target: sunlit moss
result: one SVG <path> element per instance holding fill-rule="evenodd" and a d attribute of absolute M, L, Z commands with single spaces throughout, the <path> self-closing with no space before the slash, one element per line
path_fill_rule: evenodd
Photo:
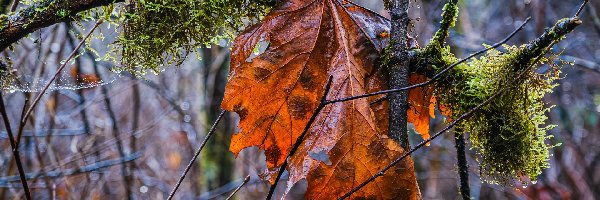
<path fill-rule="evenodd" d="M 270 8 L 271 0 L 256 0 L 250 1 L 242 0 L 137 0 L 131 10 L 125 14 L 125 20 L 124 33 L 119 37 L 114 49 L 114 53 L 121 54 L 123 66 L 117 70 L 125 70 L 140 75 L 149 70 L 157 74 L 164 66 L 181 64 L 188 54 L 200 47 L 224 38 L 231 38 L 242 28 L 263 16 Z"/>

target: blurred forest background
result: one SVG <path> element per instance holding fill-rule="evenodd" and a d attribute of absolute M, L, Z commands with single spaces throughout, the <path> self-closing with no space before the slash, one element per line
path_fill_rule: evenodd
<path fill-rule="evenodd" d="M 165 199 L 220 111 L 220 104 L 227 79 L 229 54 L 228 47 L 213 45 L 191 55 L 182 66 L 168 68 L 158 76 L 153 75 L 137 78 L 127 74 L 116 74 L 110 70 L 115 64 L 102 61 L 89 51 L 81 54 L 64 72 L 36 108 L 25 130 L 20 152 L 35 199 L 126 199 L 127 195 L 135 199 Z M 559 126 L 551 131 L 554 136 L 550 143 L 563 145 L 553 149 L 550 168 L 544 171 L 537 183 L 513 188 L 482 183 L 478 177 L 479 172 L 473 152 L 468 152 L 471 193 L 477 199 L 600 199 L 600 87 L 600 2 L 592 1 L 582 14 L 583 24 L 556 47 L 555 51 L 563 51 L 561 58 L 576 65 L 565 65 L 560 86 L 545 99 L 556 106 L 549 114 L 549 122 Z M 508 44 L 521 44 L 533 39 L 559 19 L 574 15 L 582 0 L 461 0 L 459 20 L 456 28 L 452 30 L 449 42 L 458 56 L 463 57 L 482 48 L 482 44 L 492 44 L 504 38 L 530 15 L 534 20 Z M 236 160 L 228 149 L 231 135 L 236 132 L 237 114 L 227 113 L 178 192 L 175 199 L 224 199 L 250 174 L 251 180 L 236 196 L 240 199 L 263 199 L 270 185 L 258 177 L 264 172 L 264 157 L 258 149 L 246 149 Z M 18 86 L 4 89 L 3 94 L 12 123 L 17 123 L 26 99 L 33 98 L 89 29 L 94 22 L 84 22 L 80 25 L 61 23 L 38 31 L 16 44 L 13 49 L 2 52 L 3 58 L 10 58 L 17 69 Z M 447 134 L 414 154 L 418 182 L 424 199 L 459 199 L 457 170 L 453 134 Z M 0 199 L 19 199 L 24 196 L 5 128 L 1 125 L 0 140 Z M 415 26 L 412 34 L 421 45 L 426 44 L 438 25 L 444 0 L 415 0 L 410 10 Z M 116 33 L 114 28 L 105 23 L 93 36 L 92 46 L 101 56 Z M 355 0 L 360 4 L 388 17 L 380 0 Z M 288 199 L 302 199 L 305 185 L 297 184 Z M 439 118 L 432 123 L 433 130 L 438 130 L 444 126 Z M 412 132 L 410 136 L 413 144 L 422 140 Z"/>

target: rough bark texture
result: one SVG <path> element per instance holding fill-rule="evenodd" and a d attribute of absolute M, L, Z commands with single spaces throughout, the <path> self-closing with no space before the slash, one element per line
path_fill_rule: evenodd
<path fill-rule="evenodd" d="M 464 134 L 460 129 L 456 129 L 455 134 L 455 146 L 457 151 L 457 155 L 458 169 L 460 180 L 460 194 L 462 195 L 463 199 L 468 200 L 470 199 L 470 191 L 469 182 L 468 175 L 469 177 L 468 170 L 468 164 L 466 159 L 465 150 L 465 141 Z"/>
<path fill-rule="evenodd" d="M 80 12 L 101 6 L 109 5 L 113 3 L 123 2 L 123 0 L 48 0 L 36 4 L 12 14 L 11 14 L 4 20 L 0 19 L 0 47 L 0 51 L 5 49 L 30 33 L 40 29 L 57 23 L 69 21 Z"/>
<path fill-rule="evenodd" d="M 388 66 L 389 80 L 390 89 L 395 89 L 408 86 L 409 70 L 408 66 L 409 62 L 408 55 L 408 40 L 407 36 L 410 20 L 408 16 L 408 12 L 409 0 L 392 0 L 387 4 L 390 5 L 391 23 L 391 51 L 390 51 L 392 59 Z M 408 91 L 404 91 L 402 92 L 394 93 L 389 95 L 390 108 L 389 117 L 389 136 L 399 142 L 400 144 L 405 150 L 410 148 L 407 132 L 407 127 Z"/>

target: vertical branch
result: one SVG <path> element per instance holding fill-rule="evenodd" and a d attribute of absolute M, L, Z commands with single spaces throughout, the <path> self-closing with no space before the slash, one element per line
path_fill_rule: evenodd
<path fill-rule="evenodd" d="M 408 86 L 409 67 L 408 50 L 408 39 L 407 37 L 410 20 L 408 14 L 409 0 L 386 0 L 390 10 L 391 18 L 391 31 L 390 54 L 391 61 L 388 66 L 389 82 L 390 89 L 402 88 Z M 402 92 L 394 93 L 389 95 L 390 108 L 389 117 L 389 136 L 400 143 L 401 146 L 405 149 L 409 149 L 410 145 L 408 140 L 407 127 L 408 93 L 408 91 L 400 91 Z"/>
<path fill-rule="evenodd" d="M 470 192 L 468 174 L 468 164 L 466 159 L 465 150 L 465 142 L 464 133 L 461 128 L 456 128 L 455 131 L 455 145 L 457 153 L 457 159 L 458 169 L 460 180 L 460 192 L 464 200 L 470 200 Z"/>
<path fill-rule="evenodd" d="M 0 113 L 2 116 L 5 127 L 10 140 L 9 144 L 10 143 L 15 161 L 18 169 L 20 178 L 25 194 L 25 196 L 27 200 L 31 200 L 31 196 L 30 194 L 28 185 L 25 176 L 22 163 L 20 157 L 18 145 L 16 139 L 14 138 L 6 110 L 5 104 L 4 104 L 2 92 L 0 90 Z"/>

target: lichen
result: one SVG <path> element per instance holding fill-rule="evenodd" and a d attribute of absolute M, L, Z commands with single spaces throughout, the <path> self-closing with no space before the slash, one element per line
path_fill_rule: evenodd
<path fill-rule="evenodd" d="M 157 73 L 169 65 L 179 65 L 184 61 L 187 55 L 198 48 L 220 40 L 224 38 L 232 38 L 235 32 L 258 19 L 268 12 L 272 3 L 270 0 L 201 0 L 136 0 L 132 9 L 124 14 L 125 22 L 122 35 L 118 39 L 113 48 L 113 53 L 120 55 L 122 66 L 117 69 L 131 72 L 137 75 L 142 75 L 149 71 Z"/>

